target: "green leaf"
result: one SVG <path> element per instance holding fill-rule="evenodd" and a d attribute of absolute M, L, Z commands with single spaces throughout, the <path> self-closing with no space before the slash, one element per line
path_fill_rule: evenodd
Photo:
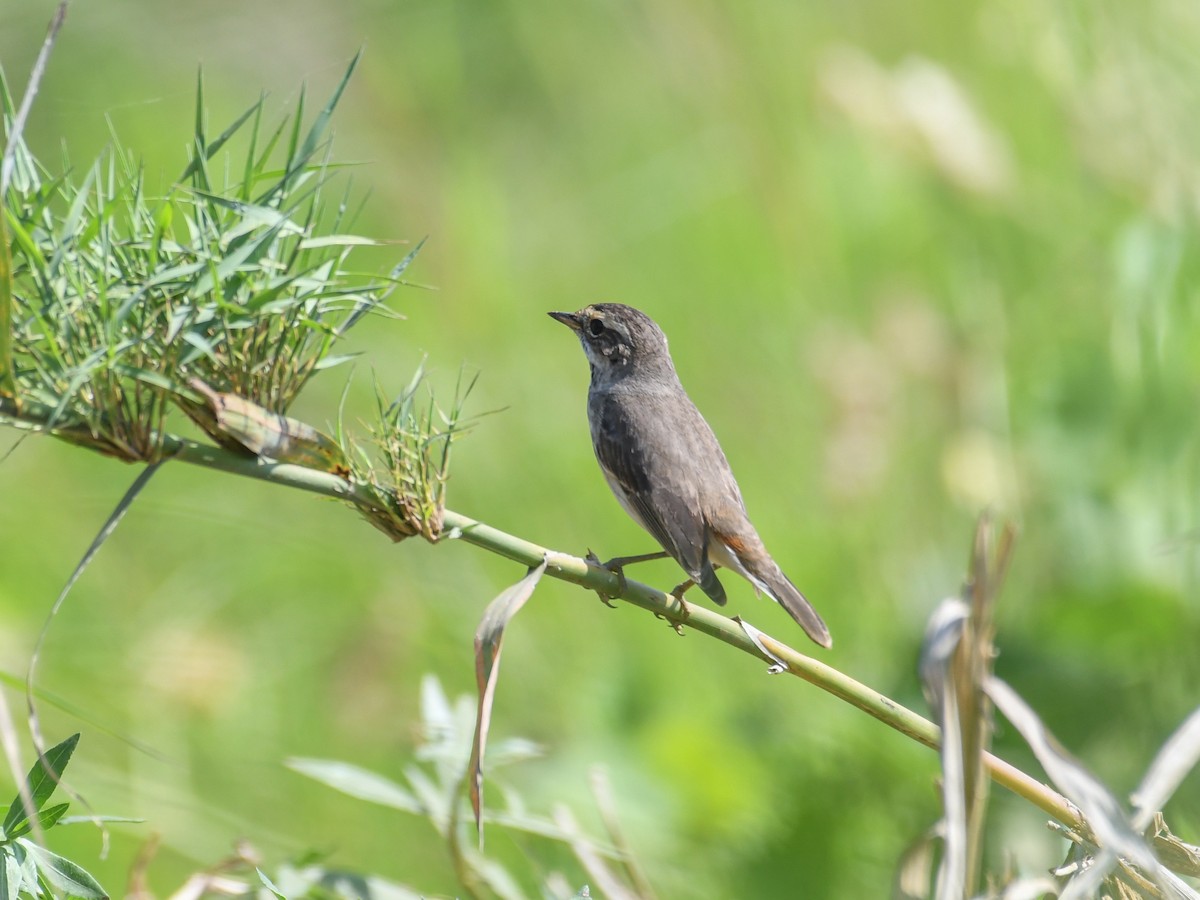
<path fill-rule="evenodd" d="M 74 239 L 87 202 L 92 183 L 97 175 L 97 167 L 92 167 L 88 171 L 83 183 L 79 188 L 67 216 L 61 226 L 55 242 L 56 247 L 48 266 L 48 277 L 52 278 L 56 275 L 63 260 Z"/>
<path fill-rule="evenodd" d="M 286 897 L 274 883 L 261 869 L 256 867 L 256 872 L 261 882 L 265 888 L 279 900 L 287 900 Z"/>
<path fill-rule="evenodd" d="M 44 830 L 52 827 L 60 821 L 69 807 L 70 803 L 61 803 L 42 809 L 37 817 L 37 825 Z"/>
<path fill-rule="evenodd" d="M 260 94 L 259 101 L 253 109 L 254 121 L 250 129 L 249 144 L 246 154 L 240 195 L 243 200 L 249 199 L 253 186 L 255 155 L 261 128 L 262 112 L 266 94 Z"/>
<path fill-rule="evenodd" d="M 194 182 L 206 188 L 209 184 L 207 169 L 207 163 L 209 156 L 205 146 L 205 114 L 203 80 L 203 71 L 199 69 L 197 75 L 194 134 L 193 139 L 193 151 L 195 155 L 185 170 L 190 175 L 194 176 Z"/>
<path fill-rule="evenodd" d="M 468 766 L 468 793 L 474 815 L 481 848 L 483 843 L 483 765 L 499 668 L 504 632 L 510 621 L 529 599 L 547 567 L 545 556 L 540 565 L 530 568 L 522 579 L 502 592 L 487 607 L 475 636 L 475 657 L 477 684 L 479 692 L 477 714 L 471 756 Z"/>
<path fill-rule="evenodd" d="M 18 848 L 14 845 L 2 845 L 0 851 L 0 900 L 16 900 L 24 882 L 21 863 L 17 856 Z"/>
<path fill-rule="evenodd" d="M 30 262 L 44 276 L 47 262 L 41 250 L 31 235 L 25 229 L 12 211 L 5 208 L 4 212 L 7 220 L 8 229 L 11 229 L 13 244 L 20 249 Z"/>
<path fill-rule="evenodd" d="M 113 371 L 127 378 L 169 391 L 174 391 L 178 390 L 178 384 L 170 378 L 159 373 L 136 367 L 123 364 L 116 364 L 111 367 Z M 185 334 L 184 340 L 188 339 Z"/>
<path fill-rule="evenodd" d="M 380 241 L 368 237 L 345 234 L 337 234 L 303 239 L 300 243 L 301 249 L 315 249 L 333 246 L 380 246 Z"/>
<path fill-rule="evenodd" d="M 98 823 L 131 823 L 138 824 L 147 822 L 145 818 L 110 815 L 82 815 L 65 817 L 59 820 L 58 825 L 90 824 L 94 825 Z"/>
<path fill-rule="evenodd" d="M 11 831 L 6 832 L 8 840 L 22 836 L 34 830 L 35 827 L 46 830 L 58 823 L 69 807 L 69 803 L 61 803 L 44 809 L 39 812 L 35 820 L 26 820 L 15 825 Z"/>
<path fill-rule="evenodd" d="M 13 285 L 12 266 L 4 214 L 0 216 L 0 397 L 12 398 L 16 396 L 16 386 L 14 373 L 12 343 L 13 313 Z"/>
<path fill-rule="evenodd" d="M 39 878 L 36 865 L 32 855 L 27 852 L 24 840 L 15 842 L 11 845 L 14 852 L 14 857 L 19 866 L 23 890 L 34 895 L 39 892 Z"/>
<path fill-rule="evenodd" d="M 76 863 L 22 838 L 20 843 L 33 859 L 41 876 L 54 888 L 67 896 L 84 900 L 108 900 L 108 895 L 93 876 Z"/>
<path fill-rule="evenodd" d="M 256 116 L 260 113 L 265 97 L 260 97 L 259 101 L 242 114 L 213 141 L 205 144 L 203 158 L 205 162 L 213 157 L 220 149 L 241 127 L 252 115 Z M 203 134 L 202 107 L 203 100 L 202 85 L 202 77 L 198 76 L 196 132 L 197 138 L 202 138 Z M 202 164 L 200 157 L 195 157 L 190 163 L 178 180 L 182 182 L 187 180 Z"/>
<path fill-rule="evenodd" d="M 334 367 L 350 361 L 361 355 L 360 353 L 352 353 L 333 356 L 327 356 L 321 359 L 315 364 L 314 369 L 316 371 Z"/>
<path fill-rule="evenodd" d="M 217 288 L 233 275 L 243 265 L 256 260 L 278 236 L 283 227 L 281 223 L 270 227 L 256 241 L 248 241 L 203 274 L 188 292 L 191 298 L 199 298 L 211 291 L 216 292 Z"/>
<path fill-rule="evenodd" d="M 327 128 L 337 105 L 362 56 L 361 48 L 353 58 L 331 97 L 314 121 L 299 152 L 289 162 L 289 168 L 293 171 L 301 166 L 305 165 L 316 151 L 319 142 Z"/>
<path fill-rule="evenodd" d="M 286 176 L 292 172 L 293 162 L 296 158 L 300 139 L 300 132 L 302 127 L 307 96 L 307 84 L 301 86 L 294 120 L 287 147 L 287 166 L 283 182 L 277 187 L 281 188 L 286 182 Z"/>
<path fill-rule="evenodd" d="M 150 246 L 151 250 L 150 263 L 152 269 L 157 268 L 160 252 L 164 249 L 164 243 L 169 245 L 169 241 L 165 240 L 169 235 L 174 213 L 173 203 L 168 199 L 161 203 L 153 214 L 154 229 L 152 235 Z"/>
<path fill-rule="evenodd" d="M 316 780 L 336 790 L 354 797 L 416 814 L 423 814 L 424 808 L 410 792 L 400 785 L 376 773 L 342 761 L 307 758 L 291 758 L 284 763 L 294 771 Z"/>
<path fill-rule="evenodd" d="M 32 804 L 32 810 L 27 810 L 20 794 L 14 799 L 0 828 L 6 835 L 12 835 L 17 827 L 28 820 L 30 812 L 40 811 L 57 786 L 64 770 L 81 736 L 77 733 L 50 749 L 33 765 L 26 779 L 29 798 Z"/>

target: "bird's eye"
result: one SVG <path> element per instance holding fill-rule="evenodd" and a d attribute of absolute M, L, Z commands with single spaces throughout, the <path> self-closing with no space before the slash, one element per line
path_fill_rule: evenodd
<path fill-rule="evenodd" d="M 605 329 L 605 327 L 599 319 L 592 318 L 588 324 L 588 331 L 592 336 L 597 337 L 603 333 Z"/>

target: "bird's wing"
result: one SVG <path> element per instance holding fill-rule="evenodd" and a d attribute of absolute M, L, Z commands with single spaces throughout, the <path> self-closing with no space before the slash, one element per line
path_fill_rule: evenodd
<path fill-rule="evenodd" d="M 630 433 L 629 422 L 620 406 L 610 404 L 593 434 L 596 456 L 608 483 L 626 511 L 667 551 L 714 602 L 723 603 L 726 598 L 707 556 L 707 530 L 697 508 L 696 498 L 690 495 L 684 486 L 662 469 L 661 460 L 647 458 L 642 448 L 623 437 Z"/>

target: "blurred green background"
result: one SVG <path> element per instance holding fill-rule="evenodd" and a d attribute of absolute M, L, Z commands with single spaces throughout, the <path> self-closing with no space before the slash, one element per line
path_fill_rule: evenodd
<path fill-rule="evenodd" d="M 990 505 L 1022 528 L 1013 570 L 999 610 L 999 670 L 1116 792 L 1129 792 L 1166 736 L 1197 703 L 1200 317 L 1196 215 L 1200 184 L 1200 12 L 1186 1 L 935 0 L 806 4 L 780 0 L 551 3 L 545 0 L 173 4 L 114 0 L 72 7 L 28 128 L 42 160 L 88 162 L 114 131 L 144 153 L 151 191 L 182 168 L 198 67 L 203 65 L 214 133 L 266 90 L 282 115 L 305 81 L 321 103 L 360 45 L 367 52 L 335 119 L 336 152 L 368 199 L 357 230 L 395 241 L 430 237 L 409 277 L 436 290 L 402 289 L 393 302 L 408 319 L 364 325 L 350 411 L 368 412 L 370 372 L 397 391 L 426 353 L 434 384 L 448 401 L 461 363 L 482 373 L 470 409 L 489 414 L 457 448 L 449 506 L 552 548 L 607 556 L 653 549 L 608 493 L 587 445 L 585 361 L 573 339 L 543 313 L 615 298 L 647 310 L 666 329 L 682 380 L 721 438 L 767 546 L 828 620 L 836 647 L 820 658 L 921 711 L 915 656 L 928 612 L 960 585 L 975 514 Z M 465 545 L 390 544 L 336 503 L 171 465 L 154 481 L 80 583 L 47 638 L 39 684 L 84 714 L 42 705 L 49 738 L 84 730 L 72 780 L 99 811 L 147 818 L 117 831 L 111 858 L 90 868 L 118 892 L 141 840 L 163 836 L 150 884 L 163 894 L 245 835 L 274 863 L 314 847 L 339 864 L 452 896 L 453 872 L 427 823 L 339 795 L 282 768 L 287 755 L 339 757 L 396 777 L 412 759 L 421 675 L 434 672 L 452 695 L 473 691 L 471 635 L 487 602 L 522 571 Z M 587 769 L 605 764 L 635 845 L 662 897 L 883 897 L 900 852 L 937 817 L 936 756 L 818 691 L 629 609 L 608 610 L 569 585 L 545 582 L 510 631 L 493 732 L 541 741 L 547 757 L 504 773 L 535 810 L 564 799 L 587 818 Z M 26 439 L 0 466 L 0 668 L 21 675 L 53 596 L 136 472 L 50 440 Z M 1063 852 L 1028 806 L 995 793 L 990 866 L 1044 869 Z M 0 5 L 0 64 L 21 88 L 54 7 L 42 1 Z M 729 579 L 731 611 L 808 649 L 784 613 Z M 320 426 L 334 417 L 345 369 L 314 382 L 295 412 Z M 1167 812 L 1178 834 L 1200 839 L 1200 778 L 1190 779 Z M 96 832 L 78 828 L 57 848 L 87 864 L 99 850 Z M 1001 722 L 996 746 L 1018 765 L 1038 771 L 1017 736 Z M 407 250 L 403 244 L 363 253 L 360 263 L 383 269 Z M 656 562 L 636 576 L 669 587 L 678 570 Z M 491 848 L 543 852 L 491 832 Z"/>

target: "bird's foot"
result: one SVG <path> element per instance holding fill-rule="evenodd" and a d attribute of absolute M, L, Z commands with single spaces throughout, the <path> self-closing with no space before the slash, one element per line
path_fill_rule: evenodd
<path fill-rule="evenodd" d="M 683 636 L 683 626 L 690 617 L 690 606 L 684 599 L 684 595 L 687 590 L 694 585 L 694 581 L 689 579 L 672 589 L 672 591 L 668 594 L 678 602 L 680 615 L 680 619 L 676 620 L 672 619 L 668 619 L 669 623 L 679 636 Z"/>
<path fill-rule="evenodd" d="M 624 594 L 626 587 L 625 577 L 620 566 L 613 567 L 611 559 L 608 563 L 601 562 L 590 547 L 584 561 L 604 569 L 615 575 L 618 579 L 619 586 L 617 595 L 608 595 L 599 590 L 595 591 L 602 603 L 610 608 L 617 608 L 611 601 L 616 597 Z"/>

